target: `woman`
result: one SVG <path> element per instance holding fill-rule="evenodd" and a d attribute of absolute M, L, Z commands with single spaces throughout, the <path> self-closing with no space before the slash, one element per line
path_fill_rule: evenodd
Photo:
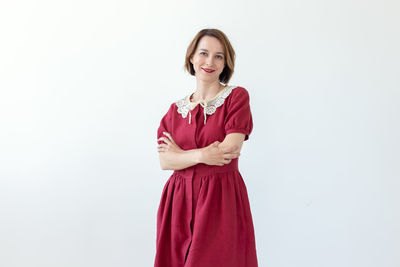
<path fill-rule="evenodd" d="M 157 133 L 158 149 L 161 169 L 175 170 L 164 186 L 157 214 L 157 233 L 155 267 L 257 267 L 257 259 L 253 224 L 246 187 L 238 168 L 238 159 L 243 142 L 248 139 L 253 127 L 248 92 L 244 87 L 227 85 L 233 73 L 235 52 L 225 34 L 218 29 L 203 29 L 195 37 L 187 49 L 185 67 L 190 74 L 196 77 L 196 88 L 195 92 L 171 104 L 168 111 L 161 120 Z"/>

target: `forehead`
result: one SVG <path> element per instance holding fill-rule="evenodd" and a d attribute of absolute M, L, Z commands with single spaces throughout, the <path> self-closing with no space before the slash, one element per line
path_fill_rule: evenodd
<path fill-rule="evenodd" d="M 222 44 L 217 38 L 209 36 L 203 36 L 199 41 L 197 49 L 200 50 L 209 51 L 217 53 L 223 53 L 224 49 L 223 45 Z"/>

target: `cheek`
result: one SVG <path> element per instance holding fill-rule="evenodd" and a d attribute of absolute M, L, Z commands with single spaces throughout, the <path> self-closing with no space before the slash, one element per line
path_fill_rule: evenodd
<path fill-rule="evenodd" d="M 194 67 L 197 67 L 198 65 L 198 60 L 196 59 L 194 59 L 192 65 L 193 63 Z"/>

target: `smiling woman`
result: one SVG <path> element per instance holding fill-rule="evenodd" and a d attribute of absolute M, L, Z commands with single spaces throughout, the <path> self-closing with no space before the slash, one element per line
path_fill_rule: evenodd
<path fill-rule="evenodd" d="M 257 267 L 257 260 L 253 222 L 246 187 L 238 168 L 238 160 L 243 142 L 248 139 L 253 127 L 249 93 L 243 86 L 227 85 L 233 73 L 235 52 L 224 33 L 216 29 L 204 29 L 197 34 L 187 49 L 185 64 L 187 71 L 196 78 L 197 87 L 195 91 L 171 104 L 168 111 L 161 120 L 157 133 L 158 149 L 161 169 L 175 170 L 164 186 L 157 214 L 157 231 L 155 267 Z"/>
<path fill-rule="evenodd" d="M 234 50 L 225 34 L 221 31 L 214 29 L 204 29 L 197 34 L 189 45 L 186 52 L 185 64 L 184 67 L 191 75 L 195 76 L 200 70 L 197 66 L 200 64 L 205 64 L 200 66 L 209 69 L 218 70 L 205 65 L 207 62 L 199 62 L 196 60 L 215 60 L 217 64 L 218 62 L 223 64 L 223 68 L 216 81 L 217 83 L 219 81 L 226 84 L 230 79 L 233 73 L 234 68 L 235 54 Z M 213 62 L 209 62 L 210 65 Z"/>

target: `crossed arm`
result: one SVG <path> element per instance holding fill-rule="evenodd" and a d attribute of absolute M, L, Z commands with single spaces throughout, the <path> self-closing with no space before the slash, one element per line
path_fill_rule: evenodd
<path fill-rule="evenodd" d="M 160 137 L 158 140 L 165 142 L 158 145 L 159 158 L 161 169 L 166 170 L 179 170 L 201 163 L 212 165 L 222 166 L 231 162 L 232 159 L 239 157 L 241 149 L 245 136 L 245 134 L 239 133 L 234 133 L 228 134 L 222 142 L 217 141 L 204 148 L 185 150 L 181 149 L 175 142 L 170 134 L 166 132 L 164 132 L 165 137 Z"/>

